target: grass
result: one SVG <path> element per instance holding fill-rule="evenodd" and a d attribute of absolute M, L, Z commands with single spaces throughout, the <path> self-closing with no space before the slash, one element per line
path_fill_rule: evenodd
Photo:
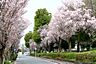
<path fill-rule="evenodd" d="M 74 52 L 69 52 L 71 53 L 67 52 L 55 53 L 51 52 L 53 53 L 37 53 L 36 55 L 37 57 L 41 57 L 51 59 L 60 60 L 64 61 L 62 60 L 71 61 L 75 61 L 76 55 L 76 53 Z M 34 52 L 33 54 L 32 52 L 31 56 L 35 56 Z"/>

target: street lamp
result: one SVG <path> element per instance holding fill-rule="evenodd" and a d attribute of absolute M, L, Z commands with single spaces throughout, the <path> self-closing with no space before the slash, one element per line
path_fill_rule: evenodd
<path fill-rule="evenodd" d="M 35 49 L 35 58 L 36 56 L 36 52 L 37 48 L 35 47 L 34 51 Z"/>

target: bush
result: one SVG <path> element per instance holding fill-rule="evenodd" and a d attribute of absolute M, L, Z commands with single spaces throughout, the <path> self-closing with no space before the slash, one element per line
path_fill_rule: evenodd
<path fill-rule="evenodd" d="M 87 52 L 77 53 L 76 57 L 76 61 L 84 62 L 87 63 L 85 62 L 89 63 L 92 62 L 96 62 L 96 52 L 94 51 L 89 51 L 91 52 Z"/>
<path fill-rule="evenodd" d="M 61 60 L 72 61 L 83 62 L 89 64 L 91 63 L 96 64 L 96 50 L 91 50 L 93 51 L 83 52 L 78 53 L 76 52 L 71 52 L 57 53 L 36 53 L 37 58 L 38 57 L 41 57 L 53 59 Z M 33 54 L 30 55 L 35 56 L 34 52 Z"/>
<path fill-rule="evenodd" d="M 74 59 L 75 61 L 76 55 L 75 53 L 37 53 L 36 55 L 37 57 L 41 57 L 53 59 L 62 60 L 68 60 L 73 61 Z M 35 56 L 35 54 L 33 53 L 30 55 Z"/>
<path fill-rule="evenodd" d="M 11 62 L 7 60 L 3 63 L 6 64 L 11 64 Z"/>
<path fill-rule="evenodd" d="M 12 52 L 11 55 L 10 59 L 12 62 L 15 61 L 18 55 L 16 52 Z"/>
<path fill-rule="evenodd" d="M 71 53 L 73 52 L 69 53 L 66 53 L 60 54 L 61 58 L 64 58 L 62 59 L 67 60 L 74 61 L 76 57 L 76 53 Z"/>

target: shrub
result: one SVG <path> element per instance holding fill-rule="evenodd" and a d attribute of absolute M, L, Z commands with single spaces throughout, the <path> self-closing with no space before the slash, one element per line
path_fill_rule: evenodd
<path fill-rule="evenodd" d="M 12 62 L 15 61 L 18 55 L 16 52 L 12 52 L 11 55 L 10 59 Z"/>
<path fill-rule="evenodd" d="M 5 60 L 4 64 L 11 64 L 11 62 L 7 60 Z"/>
<path fill-rule="evenodd" d="M 76 57 L 76 61 L 85 62 L 89 63 L 92 62 L 96 62 L 96 52 L 94 51 L 90 51 L 92 52 L 89 52 L 77 53 Z"/>
<path fill-rule="evenodd" d="M 70 61 L 75 60 L 76 56 L 76 53 L 71 53 L 73 52 L 69 53 L 66 53 L 60 54 L 63 59 L 66 60 L 72 60 Z"/>
<path fill-rule="evenodd" d="M 71 52 L 57 53 L 37 53 L 36 56 L 41 57 L 54 59 L 61 60 L 73 61 L 77 61 L 87 63 L 87 64 L 90 63 L 96 64 L 96 50 L 91 50 L 93 51 L 83 52 L 78 53 L 76 52 Z M 33 56 L 35 56 L 35 54 L 30 54 Z"/>
<path fill-rule="evenodd" d="M 74 59 L 75 61 L 76 55 L 75 53 L 37 53 L 36 55 L 37 57 L 41 57 L 53 59 L 62 60 L 68 60 L 73 61 Z M 33 53 L 30 55 L 35 56 L 35 54 Z"/>

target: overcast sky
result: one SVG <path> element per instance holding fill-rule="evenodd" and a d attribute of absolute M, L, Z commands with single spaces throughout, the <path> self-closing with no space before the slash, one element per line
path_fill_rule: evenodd
<path fill-rule="evenodd" d="M 27 10 L 27 13 L 23 16 L 31 22 L 31 23 L 29 27 L 24 31 L 24 34 L 28 33 L 29 31 L 33 31 L 34 21 L 35 12 L 38 10 L 36 9 L 45 8 L 49 11 L 47 12 L 49 12 L 53 14 L 54 14 L 55 10 L 60 6 L 61 2 L 61 0 L 29 0 L 28 4 L 25 9 Z M 24 44 L 24 36 L 21 40 L 21 43 L 20 46 L 23 42 Z"/>

